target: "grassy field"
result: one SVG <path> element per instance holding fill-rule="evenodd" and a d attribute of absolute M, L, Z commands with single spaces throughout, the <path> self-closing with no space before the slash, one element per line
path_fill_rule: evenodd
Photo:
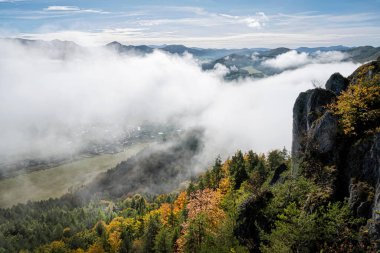
<path fill-rule="evenodd" d="M 249 74 L 261 74 L 262 72 L 256 69 L 251 66 L 246 66 L 248 67 L 241 68 L 249 72 Z"/>
<path fill-rule="evenodd" d="M 9 207 L 18 203 L 24 203 L 30 200 L 42 200 L 50 198 L 59 197 L 68 192 L 69 187 L 78 187 L 91 181 L 96 175 L 113 167 L 122 161 L 134 155 L 149 144 L 137 144 L 122 152 L 114 154 L 105 154 L 92 157 L 84 158 L 80 160 L 44 170 L 37 171 L 2 180 L 0 182 L 0 208 Z"/>

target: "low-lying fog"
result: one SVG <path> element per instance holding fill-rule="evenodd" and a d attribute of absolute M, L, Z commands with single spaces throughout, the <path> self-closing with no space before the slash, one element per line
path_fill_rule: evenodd
<path fill-rule="evenodd" d="M 179 56 L 156 52 L 145 56 L 127 55 L 120 55 L 104 48 L 88 49 L 84 52 L 74 52 L 67 57 L 61 58 L 53 57 L 46 51 L 42 49 L 35 50 L 10 41 L 0 41 L 0 157 L 6 160 L 74 153 L 89 143 L 121 137 L 127 127 L 139 126 L 143 121 L 164 124 L 168 122 L 177 124 L 180 129 L 199 127 L 205 130 L 205 146 L 203 155 L 208 159 L 214 159 L 219 153 L 223 156 L 230 155 L 238 149 L 252 149 L 257 152 L 266 152 L 273 149 L 286 147 L 290 150 L 292 125 L 292 108 L 297 95 L 301 92 L 313 87 L 312 80 L 323 85 L 332 73 L 339 72 L 347 77 L 358 65 L 349 62 L 340 62 L 341 58 L 334 54 L 330 60 L 308 61 L 308 56 L 289 53 L 280 56 L 266 63 L 277 68 L 284 66 L 302 66 L 271 77 L 254 80 L 242 80 L 235 82 L 224 82 L 223 76 L 228 70 L 221 65 L 213 71 L 203 72 L 197 61 L 190 55 Z"/>

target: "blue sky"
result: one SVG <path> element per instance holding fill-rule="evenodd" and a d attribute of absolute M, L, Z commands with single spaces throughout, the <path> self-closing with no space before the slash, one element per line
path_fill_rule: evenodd
<path fill-rule="evenodd" d="M 380 46 L 380 0 L 351 0 L 339 1 L 327 0 L 311 1 L 289 0 L 276 1 L 272 0 L 260 1 L 237 0 L 233 1 L 215 0 L 184 1 L 126 0 L 111 1 L 107 0 L 66 1 L 60 0 L 51 1 L 43 0 L 0 0 L 0 37 L 19 37 L 49 40 L 53 39 L 72 40 L 84 45 L 97 45 L 116 40 L 126 44 L 184 44 L 189 46 L 238 48 L 243 47 L 272 47 L 285 46 L 289 47 L 308 46 L 324 46 L 341 44 L 351 46 L 367 45 Z"/>

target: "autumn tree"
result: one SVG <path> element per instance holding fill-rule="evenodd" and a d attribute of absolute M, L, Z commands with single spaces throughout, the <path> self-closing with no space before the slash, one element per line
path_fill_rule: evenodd
<path fill-rule="evenodd" d="M 174 214 L 177 214 L 186 208 L 187 200 L 187 193 L 185 192 L 181 192 L 178 196 L 176 200 L 174 202 L 174 208 L 173 210 Z"/>
<path fill-rule="evenodd" d="M 339 116 L 340 122 L 342 126 L 344 133 L 350 135 L 359 135 L 367 131 L 372 131 L 379 127 L 378 123 L 380 118 L 380 86 L 378 85 L 374 86 L 352 85 L 340 95 L 336 103 L 331 107 L 334 113 Z"/>
<path fill-rule="evenodd" d="M 368 63 L 370 64 L 364 65 L 357 70 L 349 87 L 339 95 L 336 102 L 329 106 L 330 110 L 339 117 L 339 120 L 345 134 L 354 136 L 363 134 L 363 133 L 368 132 L 379 131 L 380 107 L 380 72 L 379 63 Z"/>
<path fill-rule="evenodd" d="M 180 252 L 188 250 L 193 252 L 200 248 L 206 237 L 211 237 L 216 235 L 220 227 L 221 222 L 225 219 L 225 212 L 220 208 L 221 192 L 208 189 L 203 190 L 199 190 L 192 194 L 186 208 L 188 211 L 188 216 L 186 222 L 182 225 L 183 229 L 182 228 L 181 237 L 176 241 Z"/>
<path fill-rule="evenodd" d="M 53 242 L 49 244 L 39 248 L 34 252 L 41 253 L 49 252 L 54 253 L 65 253 L 69 251 L 64 242 L 62 241 L 53 241 Z"/>
<path fill-rule="evenodd" d="M 168 225 L 169 226 L 173 226 L 175 221 L 174 209 L 173 204 L 165 203 L 163 203 L 159 209 L 160 216 L 161 218 L 161 222 L 164 226 Z"/>
<path fill-rule="evenodd" d="M 106 252 L 103 247 L 101 243 L 99 242 L 98 242 L 94 244 L 90 246 L 90 247 L 87 252 L 88 253 L 104 253 Z"/>

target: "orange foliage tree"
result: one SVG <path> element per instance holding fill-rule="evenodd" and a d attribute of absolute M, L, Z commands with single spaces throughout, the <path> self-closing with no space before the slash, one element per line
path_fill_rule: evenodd
<path fill-rule="evenodd" d="M 205 237 L 213 237 L 218 231 L 221 223 L 225 218 L 226 216 L 224 212 L 220 207 L 220 203 L 222 195 L 220 191 L 216 191 L 206 188 L 206 189 L 197 191 L 191 194 L 189 202 L 186 207 L 188 214 L 186 222 L 182 224 L 181 236 L 177 239 L 177 248 L 179 252 L 183 252 L 187 249 L 191 250 L 191 251 L 199 249 Z"/>

